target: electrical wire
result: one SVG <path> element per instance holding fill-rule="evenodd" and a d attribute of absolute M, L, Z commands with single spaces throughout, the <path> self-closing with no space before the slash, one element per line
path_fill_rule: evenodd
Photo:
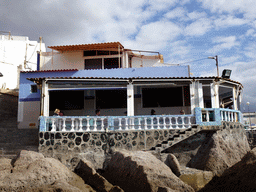
<path fill-rule="evenodd" d="M 182 63 L 176 64 L 179 65 L 189 63 L 203 60 L 204 60 L 209 58 L 201 58 L 203 59 L 194 60 Z"/>

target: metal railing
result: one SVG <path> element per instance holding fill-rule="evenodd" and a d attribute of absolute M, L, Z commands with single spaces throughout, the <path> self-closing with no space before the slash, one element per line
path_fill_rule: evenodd
<path fill-rule="evenodd" d="M 183 129 L 190 128 L 194 123 L 195 125 L 195 120 L 194 116 L 190 115 L 162 115 L 158 116 L 64 116 L 60 117 L 52 116 L 49 117 L 43 116 L 40 117 L 40 131 L 49 131 L 54 132 L 58 131 L 63 132 L 80 132 L 103 131 L 101 132 L 108 131 L 117 131 L 138 130 L 161 129 Z"/>

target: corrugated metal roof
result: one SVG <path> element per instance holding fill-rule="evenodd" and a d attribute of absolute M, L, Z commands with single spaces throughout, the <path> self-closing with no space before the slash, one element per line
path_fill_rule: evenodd
<path fill-rule="evenodd" d="M 51 72 L 63 72 L 74 71 L 78 71 L 78 69 L 61 69 L 59 70 L 39 70 L 25 71 L 21 71 L 21 73 L 36 73 Z"/>
<path fill-rule="evenodd" d="M 71 45 L 53 46 L 48 46 L 48 48 L 59 51 L 64 51 L 81 50 L 101 50 L 105 49 L 112 50 L 118 50 L 119 48 L 122 49 L 124 48 L 122 44 L 119 42 L 106 42 L 108 43 L 103 43 L 85 44 Z"/>
<path fill-rule="evenodd" d="M 187 66 L 167 66 L 169 67 L 163 66 L 165 67 L 156 67 L 136 68 L 114 69 L 108 69 L 86 70 L 68 71 L 65 73 L 58 72 L 58 70 L 50 71 L 40 71 L 41 73 L 36 72 L 38 71 L 30 72 L 38 75 L 26 78 L 33 81 L 36 80 L 36 81 L 46 79 L 125 79 L 123 80 L 130 79 L 167 79 L 182 79 L 186 80 L 201 79 L 223 79 L 227 81 L 236 83 L 241 85 L 241 83 L 228 79 L 217 77 L 211 76 L 213 77 L 188 77 L 188 71 Z M 43 72 L 48 72 L 44 74 Z"/>

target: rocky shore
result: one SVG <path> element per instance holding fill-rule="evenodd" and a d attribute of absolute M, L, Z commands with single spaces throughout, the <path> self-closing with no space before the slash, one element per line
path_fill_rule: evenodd
<path fill-rule="evenodd" d="M 66 166 L 66 162 L 62 162 L 57 158 L 51 158 L 35 151 L 28 150 L 27 145 L 31 145 L 38 142 L 30 141 L 32 137 L 25 132 L 21 132 L 14 137 L 14 133 L 18 132 L 14 119 L 18 118 L 12 112 L 16 111 L 17 97 L 0 95 L 1 103 L 1 111 L 2 117 L 0 121 L 0 128 L 7 132 L 1 136 L 0 164 L 0 191 L 57 192 L 61 191 L 68 192 L 144 192 L 169 192 L 174 191 L 178 192 L 209 191 L 221 191 L 225 192 L 232 191 L 256 191 L 256 148 L 251 150 L 245 133 L 244 129 L 238 126 L 229 125 L 216 132 L 201 132 L 169 148 L 162 153 L 155 151 L 139 151 L 111 150 L 105 153 L 92 151 L 81 153 L 74 157 L 71 166 Z M 19 146 L 19 150 L 18 154 L 12 157 L 5 154 L 9 149 L 5 146 L 9 146 L 12 142 L 16 147 Z M 5 149 L 4 153 L 1 153 L 1 149 Z"/>
<path fill-rule="evenodd" d="M 172 154 L 158 154 L 154 152 L 137 151 L 133 152 L 124 150 L 112 151 L 107 154 L 98 154 L 91 152 L 80 154 L 73 162 L 71 170 L 68 168 L 57 159 L 44 157 L 44 155 L 40 153 L 32 151 L 22 150 L 17 157 L 12 159 L 0 158 L 0 191 L 19 191 L 48 192 L 50 191 L 55 192 L 59 191 L 72 192 L 134 192 L 160 192 L 183 191 L 189 192 L 198 191 L 202 192 L 207 191 L 244 191 L 241 189 L 251 189 L 246 191 L 256 191 L 256 178 L 254 177 L 256 170 L 256 147 L 252 150 L 249 150 L 244 157 L 229 168 L 224 170 L 222 174 L 218 174 L 219 167 L 216 172 L 186 167 L 180 165 L 178 159 Z M 220 159 L 219 164 L 225 164 Z M 225 156 L 233 157 L 228 154 L 223 154 Z M 208 163 L 210 165 L 211 159 Z"/>

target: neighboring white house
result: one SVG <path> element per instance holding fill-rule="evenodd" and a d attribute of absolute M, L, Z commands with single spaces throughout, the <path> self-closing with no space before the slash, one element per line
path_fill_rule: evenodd
<path fill-rule="evenodd" d="M 256 112 L 246 112 L 248 113 L 243 113 L 243 117 L 244 123 L 247 127 L 248 125 L 248 128 L 256 128 Z"/>
<path fill-rule="evenodd" d="M 37 70 L 37 52 L 41 50 L 42 52 L 46 52 L 45 43 L 40 43 L 36 41 L 30 41 L 28 37 L 24 36 L 13 36 L 9 35 L 0 35 L 0 71 L 3 75 L 0 79 L 0 89 L 15 89 L 19 88 L 19 75 L 20 71 Z"/>

